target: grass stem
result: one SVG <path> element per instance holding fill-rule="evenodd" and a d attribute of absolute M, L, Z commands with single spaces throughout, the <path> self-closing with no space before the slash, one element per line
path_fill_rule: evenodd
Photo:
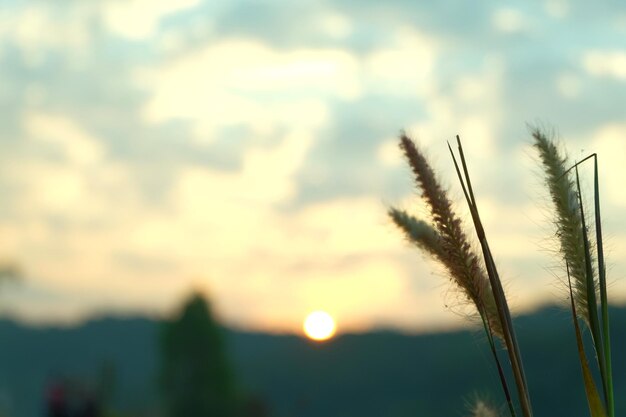
<path fill-rule="evenodd" d="M 452 148 L 448 144 L 460 182 L 467 200 L 476 231 L 483 253 L 485 263 L 497 309 L 499 318 L 502 324 L 503 336 L 509 357 L 518 393 L 518 397 L 523 415 L 527 417 L 532 417 L 532 408 L 524 369 L 507 302 L 503 289 L 479 214 L 460 138 L 457 135 L 457 143 L 464 176 L 462 175 Z"/>

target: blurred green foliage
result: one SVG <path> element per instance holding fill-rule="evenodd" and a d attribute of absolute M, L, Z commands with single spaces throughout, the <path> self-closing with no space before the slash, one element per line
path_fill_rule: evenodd
<path fill-rule="evenodd" d="M 162 358 L 162 391 L 167 415 L 173 417 L 225 417 L 234 416 L 237 406 L 234 380 L 224 346 L 222 331 L 218 326 L 213 316 L 209 302 L 199 294 L 194 294 L 189 299 L 178 316 L 164 325 L 161 350 Z"/>

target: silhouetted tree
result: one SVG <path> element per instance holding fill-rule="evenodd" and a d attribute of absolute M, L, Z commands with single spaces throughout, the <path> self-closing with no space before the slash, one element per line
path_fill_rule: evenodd
<path fill-rule="evenodd" d="M 100 366 L 96 388 L 96 396 L 99 401 L 100 413 L 101 414 L 107 417 L 111 417 L 115 415 L 113 408 L 113 400 L 117 382 L 117 370 L 115 362 L 111 360 L 105 360 Z"/>
<path fill-rule="evenodd" d="M 236 394 L 230 367 L 225 351 L 221 331 L 213 317 L 209 303 L 200 294 L 194 294 L 185 304 L 179 316 L 165 325 L 162 342 L 162 385 L 167 414 L 172 417 L 233 417 L 236 406 L 235 401 Z"/>

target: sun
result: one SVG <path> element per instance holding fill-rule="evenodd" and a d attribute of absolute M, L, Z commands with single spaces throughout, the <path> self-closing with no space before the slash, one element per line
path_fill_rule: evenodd
<path fill-rule="evenodd" d="M 313 340 L 320 341 L 328 340 L 333 337 L 336 331 L 336 325 L 334 320 L 331 315 L 323 311 L 314 311 L 307 316 L 303 325 L 303 329 L 306 336 Z"/>

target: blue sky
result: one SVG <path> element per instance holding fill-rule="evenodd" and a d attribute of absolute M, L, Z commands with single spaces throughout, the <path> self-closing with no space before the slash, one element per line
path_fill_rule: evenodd
<path fill-rule="evenodd" d="M 615 301 L 626 298 L 626 234 L 623 160 L 626 154 L 626 9 L 618 1 L 595 4 L 579 1 L 511 2 L 307 1 L 111 1 L 5 1 L 0 9 L 0 228 L 0 258 L 17 261 L 25 272 L 22 283 L 1 288 L 1 310 L 37 321 L 72 321 L 101 311 L 168 313 L 192 288 L 210 293 L 221 317 L 231 325 L 274 331 L 296 331 L 308 310 L 327 309 L 345 329 L 358 330 L 381 324 L 415 331 L 460 323 L 443 305 L 456 305 L 438 268 L 408 246 L 386 218 L 386 207 L 392 203 L 419 213 L 419 203 L 394 138 L 404 128 L 427 150 L 455 198 L 460 196 L 445 143 L 459 133 L 464 140 L 484 220 L 515 311 L 523 311 L 547 300 L 562 301 L 566 295 L 558 279 L 558 259 L 551 253 L 549 208 L 526 125 L 535 122 L 555 129 L 573 160 L 598 151 L 601 163 L 605 228 L 609 237 L 611 290 Z"/>

